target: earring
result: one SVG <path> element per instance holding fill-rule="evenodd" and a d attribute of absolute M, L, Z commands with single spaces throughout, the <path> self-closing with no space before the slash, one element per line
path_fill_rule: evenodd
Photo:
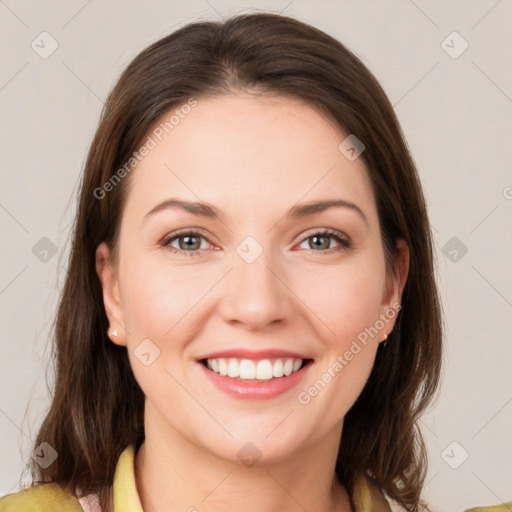
<path fill-rule="evenodd" d="M 383 342 L 383 348 L 386 348 L 387 344 L 387 340 L 388 336 L 387 334 L 384 334 L 384 339 L 382 340 Z"/>
<path fill-rule="evenodd" d="M 118 336 L 118 331 L 116 330 L 115 329 L 112 333 L 113 336 L 116 337 Z"/>

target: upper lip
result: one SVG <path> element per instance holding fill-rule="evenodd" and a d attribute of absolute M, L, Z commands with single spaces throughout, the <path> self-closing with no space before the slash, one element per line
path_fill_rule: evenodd
<path fill-rule="evenodd" d="M 234 358 L 260 360 L 270 358 L 291 358 L 307 360 L 308 359 L 313 359 L 307 355 L 291 351 L 272 348 L 273 349 L 262 350 L 240 349 L 232 349 L 213 352 L 204 355 L 197 358 L 198 361 L 206 359 L 229 358 Z"/>

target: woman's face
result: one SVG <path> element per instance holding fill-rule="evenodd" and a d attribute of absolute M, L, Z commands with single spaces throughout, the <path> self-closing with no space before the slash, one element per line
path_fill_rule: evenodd
<path fill-rule="evenodd" d="M 199 448 L 225 459 L 240 460 L 247 455 L 274 462 L 329 438 L 339 439 L 343 419 L 365 385 L 373 365 L 379 342 L 392 330 L 408 268 L 408 249 L 401 244 L 401 278 L 387 278 L 375 199 L 362 158 L 354 158 L 354 152 L 338 149 L 346 136 L 312 108 L 294 99 L 233 95 L 197 100 L 197 106 L 184 110 L 166 134 L 162 127 L 172 114 L 164 116 L 149 135 L 155 144 L 131 173 L 129 190 L 122 217 L 117 266 L 105 264 L 109 253 L 105 243 L 98 246 L 97 267 L 102 279 L 104 298 L 111 329 L 118 329 L 117 344 L 126 345 L 135 377 L 146 396 L 146 419 L 162 434 L 183 437 Z M 306 209 L 305 204 L 341 200 L 341 206 Z M 169 200 L 207 204 L 181 208 Z"/>

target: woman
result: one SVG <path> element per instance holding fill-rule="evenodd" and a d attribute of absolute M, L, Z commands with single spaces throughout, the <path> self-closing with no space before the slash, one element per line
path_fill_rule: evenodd
<path fill-rule="evenodd" d="M 435 282 L 431 232 L 419 178 L 391 106 L 380 85 L 360 61 L 340 43 L 319 30 L 291 18 L 272 14 L 251 14 L 220 21 L 189 24 L 145 49 L 130 63 L 109 96 L 86 160 L 68 272 L 56 319 L 57 378 L 53 402 L 36 439 L 32 484 L 40 484 L 0 500 L 0 511 L 22 510 L 28 503 L 60 510 L 214 511 L 241 508 L 247 510 L 388 511 L 397 506 L 409 511 L 430 510 L 420 497 L 427 468 L 426 450 L 416 421 L 436 394 L 442 358 L 442 316 Z"/>

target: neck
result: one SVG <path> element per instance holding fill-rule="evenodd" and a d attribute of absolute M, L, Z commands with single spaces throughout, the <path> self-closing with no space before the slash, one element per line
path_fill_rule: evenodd
<path fill-rule="evenodd" d="M 261 461 L 250 467 L 228 460 L 219 458 L 193 443 L 174 430 L 164 427 L 163 419 L 156 416 L 146 423 L 145 441 L 136 454 L 135 467 L 136 485 L 144 512 L 214 512 L 232 509 L 234 505 L 245 512 L 302 512 L 306 510 L 315 510 L 323 512 L 352 512 L 348 494 L 335 477 L 335 465 L 342 429 L 342 425 L 327 438 L 296 452 L 286 460 L 267 464 Z"/>

